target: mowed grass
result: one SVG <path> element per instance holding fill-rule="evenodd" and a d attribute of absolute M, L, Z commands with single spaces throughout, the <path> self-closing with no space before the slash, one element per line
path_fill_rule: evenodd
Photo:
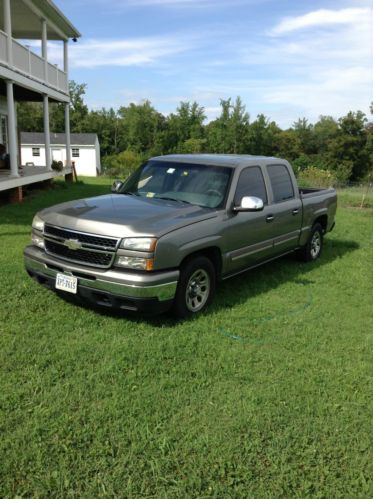
<path fill-rule="evenodd" d="M 70 304 L 33 282 L 23 270 L 22 250 L 29 241 L 32 216 L 40 208 L 66 200 L 108 192 L 109 179 L 96 179 L 33 194 L 21 205 L 0 207 L 0 497 L 56 497 L 251 498 L 271 497 L 373 498 L 373 211 L 339 206 L 336 229 L 326 238 L 323 256 L 317 263 L 301 264 L 289 256 L 222 284 L 209 311 L 194 320 L 178 323 L 166 316 L 151 319 L 104 314 Z"/>

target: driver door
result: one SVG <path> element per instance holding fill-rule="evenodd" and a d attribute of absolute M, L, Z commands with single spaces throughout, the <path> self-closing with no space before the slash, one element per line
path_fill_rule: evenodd
<path fill-rule="evenodd" d="M 227 272 L 235 272 L 252 266 L 271 257 L 273 250 L 273 229 L 271 224 L 266 222 L 269 215 L 268 196 L 264 180 L 260 166 L 251 166 L 242 170 L 237 184 L 234 201 L 235 207 L 241 204 L 242 197 L 247 196 L 255 196 L 263 200 L 264 206 L 263 211 L 233 213 L 226 222 L 227 228 L 224 234 L 227 260 Z"/>

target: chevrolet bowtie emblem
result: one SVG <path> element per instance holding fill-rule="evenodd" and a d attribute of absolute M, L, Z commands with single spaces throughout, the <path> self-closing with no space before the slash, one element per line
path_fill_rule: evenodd
<path fill-rule="evenodd" d="M 65 240 L 64 243 L 65 246 L 72 250 L 77 250 L 82 248 L 82 244 L 77 240 L 73 239 L 68 239 L 70 240 Z"/>

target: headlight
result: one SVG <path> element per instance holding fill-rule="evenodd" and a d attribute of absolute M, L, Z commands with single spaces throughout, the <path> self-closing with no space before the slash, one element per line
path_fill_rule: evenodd
<path fill-rule="evenodd" d="M 137 251 L 154 252 L 157 241 L 156 238 L 144 237 L 135 237 L 133 238 L 126 238 L 121 241 L 120 247 L 124 249 Z"/>
<path fill-rule="evenodd" d="M 37 215 L 35 215 L 32 222 L 32 227 L 37 230 L 42 232 L 44 229 L 44 221 Z"/>
<path fill-rule="evenodd" d="M 154 263 L 154 259 L 149 259 L 137 257 L 119 256 L 116 261 L 116 265 L 122 267 L 129 268 L 137 270 L 145 270 L 149 271 L 153 270 Z"/>
<path fill-rule="evenodd" d="M 44 241 L 43 238 L 38 235 L 34 233 L 32 233 L 31 238 L 32 244 L 42 249 L 45 249 Z"/>

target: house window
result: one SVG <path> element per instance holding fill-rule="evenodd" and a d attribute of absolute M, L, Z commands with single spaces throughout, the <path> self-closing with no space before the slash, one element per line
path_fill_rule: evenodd
<path fill-rule="evenodd" d="M 32 150 L 32 156 L 37 157 L 41 156 L 40 155 L 40 148 L 38 147 L 33 147 Z"/>
<path fill-rule="evenodd" d="M 72 157 L 78 157 L 80 156 L 79 149 L 80 148 L 72 148 Z"/>

